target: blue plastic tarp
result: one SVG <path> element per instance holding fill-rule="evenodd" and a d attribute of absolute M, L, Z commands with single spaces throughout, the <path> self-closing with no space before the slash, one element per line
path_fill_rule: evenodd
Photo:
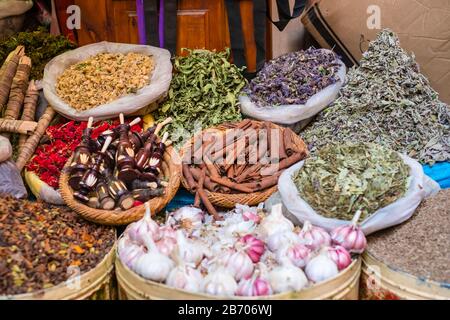
<path fill-rule="evenodd" d="M 442 189 L 450 188 L 450 162 L 440 162 L 433 165 L 434 166 L 425 165 L 423 166 L 424 172 L 424 173 L 439 184 Z"/>

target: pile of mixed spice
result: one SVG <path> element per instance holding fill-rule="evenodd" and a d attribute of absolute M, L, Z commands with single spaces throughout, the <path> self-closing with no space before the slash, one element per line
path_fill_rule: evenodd
<path fill-rule="evenodd" d="M 307 100 L 315 94 L 332 84 L 340 80 L 337 72 L 342 65 L 339 61 L 335 53 L 330 51 L 321 49 L 309 48 L 310 49 L 285 54 L 266 63 L 262 70 L 256 76 L 244 89 L 244 91 L 254 103 L 261 107 L 283 105 L 294 105 L 305 104 Z"/>
<path fill-rule="evenodd" d="M 361 141 L 378 143 L 410 156 L 424 163 L 431 163 L 450 160 L 450 108 L 445 104 L 439 101 L 437 93 L 431 88 L 428 81 L 419 71 L 419 67 L 412 56 L 402 49 L 397 36 L 391 30 L 383 30 L 374 41 L 370 43 L 368 50 L 364 53 L 359 67 L 352 68 L 347 74 L 347 82 L 340 92 L 340 97 L 328 108 L 321 112 L 317 118 L 301 135 L 309 145 L 312 153 L 321 147 L 331 142 Z"/>
<path fill-rule="evenodd" d="M 65 207 L 52 206 L 41 202 L 33 202 L 16 199 L 10 196 L 0 196 L 0 295 L 12 295 L 31 292 L 52 287 L 66 281 L 71 275 L 69 267 L 78 267 L 81 273 L 85 273 L 98 265 L 114 245 L 116 236 L 114 228 L 95 224 L 85 221 L 73 211 Z"/>
<path fill-rule="evenodd" d="M 317 152 L 314 156 L 307 159 L 302 168 L 294 175 L 294 181 L 301 197 L 316 211 L 321 215 L 328 218 L 335 218 L 345 220 L 351 220 L 357 210 L 361 210 L 360 220 L 362 221 L 379 209 L 392 203 L 404 195 L 407 189 L 410 169 L 397 153 L 383 146 L 371 143 L 345 143 L 326 146 Z"/>
<path fill-rule="evenodd" d="M 113 101 L 127 94 L 134 93 L 150 83 L 151 73 L 155 67 L 153 57 L 137 53 L 130 52 L 126 54 L 116 53 L 101 53 L 68 67 L 58 78 L 56 86 L 56 92 L 61 99 L 72 107 L 78 110 L 86 110 Z"/>
<path fill-rule="evenodd" d="M 395 269 L 406 272 L 417 277 L 450 284 L 450 270 L 449 266 L 450 256 L 450 189 L 442 190 L 436 195 L 425 200 L 418 208 L 412 217 L 401 225 L 382 231 L 368 237 L 368 250 L 374 257 Z"/>

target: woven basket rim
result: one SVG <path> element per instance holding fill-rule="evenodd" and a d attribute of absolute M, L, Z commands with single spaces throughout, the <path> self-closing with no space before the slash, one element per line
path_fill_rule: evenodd
<path fill-rule="evenodd" d="M 228 194 L 208 191 L 208 190 L 204 189 L 211 203 L 226 208 L 233 208 L 237 203 L 251 205 L 249 206 L 256 205 L 266 200 L 274 193 L 278 190 L 277 184 L 264 190 L 251 193 L 232 193 Z M 205 129 L 191 137 L 180 150 L 180 156 L 182 160 L 185 152 L 189 148 L 196 137 L 203 134 L 208 131 L 218 131 L 223 132 L 228 129 L 222 124 L 215 127 Z M 304 141 L 288 127 L 283 127 L 271 122 L 268 122 L 272 128 L 278 128 L 291 131 L 294 143 L 302 148 L 308 153 L 308 148 Z M 185 189 L 192 193 L 189 189 L 188 184 L 182 173 L 181 178 L 181 182 Z M 261 123 L 265 121 L 251 120 L 253 122 L 257 122 Z"/>
<path fill-rule="evenodd" d="M 126 225 L 142 218 L 145 211 L 144 205 L 137 206 L 124 211 L 97 209 L 92 208 L 78 201 L 73 198 L 73 191 L 68 184 L 68 180 L 69 176 L 67 172 L 67 168 L 70 164 L 72 159 L 72 155 L 66 163 L 62 171 L 59 182 L 61 196 L 66 204 L 68 206 L 80 215 L 87 220 L 100 224 L 117 226 L 120 225 Z M 181 161 L 178 161 L 179 157 L 178 152 L 171 146 L 166 148 L 163 160 L 167 165 L 169 169 L 169 185 L 165 188 L 165 192 L 163 196 L 154 198 L 149 201 L 152 215 L 154 215 L 159 212 L 172 200 L 179 188 L 181 180 Z"/>

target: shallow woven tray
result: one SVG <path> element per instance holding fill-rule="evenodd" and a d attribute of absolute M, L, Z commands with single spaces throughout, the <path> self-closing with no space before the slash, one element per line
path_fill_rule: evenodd
<path fill-rule="evenodd" d="M 143 217 L 145 210 L 144 205 L 136 207 L 123 211 L 96 209 L 90 207 L 80 202 L 73 198 L 73 190 L 68 184 L 69 176 L 66 169 L 71 162 L 72 156 L 66 163 L 59 182 L 61 195 L 65 203 L 84 218 L 96 223 L 108 225 L 126 225 L 135 221 L 139 220 Z M 154 198 L 150 200 L 151 213 L 153 215 L 161 211 L 174 197 L 180 185 L 181 173 L 181 162 L 177 152 L 170 145 L 166 150 L 163 157 L 162 170 L 165 178 L 169 177 L 168 181 L 168 185 L 165 189 L 165 193 L 163 196 Z"/>
<path fill-rule="evenodd" d="M 205 189 L 206 194 L 213 205 L 225 208 L 234 208 L 236 204 L 246 204 L 250 206 L 254 206 L 268 199 L 271 195 L 277 191 L 277 185 L 261 191 L 252 193 L 233 193 L 229 194 L 213 192 Z M 293 136 L 293 143 L 297 146 L 299 150 L 305 150 L 306 154 L 308 154 L 307 147 L 303 140 L 290 129 L 285 127 L 284 128 L 270 122 L 272 128 L 282 128 L 291 131 Z M 191 145 L 194 140 L 195 136 L 182 147 L 180 156 L 182 160 L 185 152 L 191 148 Z M 224 131 L 228 128 L 224 126 L 219 126 L 217 127 L 207 129 L 196 135 L 196 136 L 202 134 L 206 131 L 213 131 L 215 130 Z M 183 175 L 182 176 L 182 184 L 188 191 L 189 189 L 188 185 Z M 259 122 L 255 120 L 251 120 L 254 122 Z"/>

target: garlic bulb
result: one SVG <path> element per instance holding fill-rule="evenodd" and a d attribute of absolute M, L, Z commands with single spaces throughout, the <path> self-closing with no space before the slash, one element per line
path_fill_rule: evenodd
<path fill-rule="evenodd" d="M 282 262 L 286 256 L 292 264 L 300 268 L 304 268 L 310 258 L 311 254 L 311 249 L 306 246 L 302 244 L 293 244 L 278 251 L 276 258 L 279 263 L 283 263 Z"/>
<path fill-rule="evenodd" d="M 141 246 L 134 243 L 125 235 L 118 242 L 118 252 L 120 260 L 125 265 L 130 268 L 136 259 L 145 254 L 144 248 Z"/>
<path fill-rule="evenodd" d="M 295 228 L 291 221 L 284 217 L 282 213 L 282 204 L 280 203 L 272 206 L 272 210 L 270 215 L 263 219 L 260 224 L 258 229 L 258 233 L 262 236 L 263 239 L 266 239 L 273 234 L 280 232 L 284 232 L 291 231 Z"/>
<path fill-rule="evenodd" d="M 143 239 L 144 235 L 149 234 L 153 236 L 151 237 L 155 240 L 159 239 L 159 227 L 157 223 L 151 218 L 151 214 L 149 202 L 145 202 L 145 208 L 146 210 L 144 216 L 141 220 L 135 222 L 129 225 L 125 231 L 125 233 L 129 236 L 131 240 L 139 244 L 144 244 Z"/>
<path fill-rule="evenodd" d="M 272 289 L 270 285 L 269 281 L 262 278 L 255 273 L 252 277 L 247 279 L 243 279 L 238 283 L 238 287 L 235 295 L 242 296 L 266 296 L 272 294 Z"/>
<path fill-rule="evenodd" d="M 351 253 L 356 253 L 361 254 L 365 249 L 367 245 L 366 237 L 361 229 L 358 225 L 357 222 L 362 211 L 358 210 L 349 225 L 347 225 L 335 228 L 331 233 L 331 238 L 335 244 L 340 245 L 346 249 Z"/>
<path fill-rule="evenodd" d="M 167 278 L 166 284 L 173 287 L 186 290 L 192 292 L 198 292 L 201 290 L 201 286 L 203 278 L 202 274 L 197 270 L 194 266 L 187 264 L 181 260 L 178 253 L 173 254 L 174 258 L 178 265 L 173 269 L 172 269 Z"/>
<path fill-rule="evenodd" d="M 192 206 L 186 206 L 178 209 L 172 213 L 172 217 L 178 222 L 180 223 L 182 227 L 189 230 L 193 229 L 197 229 L 201 227 L 203 223 L 204 215 L 202 210 Z"/>
<path fill-rule="evenodd" d="M 344 247 L 337 245 L 336 246 L 327 248 L 328 257 L 335 262 L 337 266 L 339 271 L 344 269 L 351 264 L 352 260 L 350 254 Z"/>
<path fill-rule="evenodd" d="M 290 291 L 299 291 L 307 285 L 308 281 L 304 273 L 301 269 L 294 266 L 290 262 L 285 262 L 281 265 L 276 267 L 269 272 L 269 281 L 274 293 L 280 293 Z"/>
<path fill-rule="evenodd" d="M 261 221 L 261 217 L 255 212 L 254 212 L 247 210 L 242 213 L 242 215 L 244 220 L 247 221 L 252 221 L 257 224 Z"/>
<path fill-rule="evenodd" d="M 160 252 L 161 253 L 167 256 L 171 256 L 170 255 L 176 247 L 177 243 L 176 239 L 175 239 L 171 237 L 163 237 L 155 243 L 157 247 Z"/>
<path fill-rule="evenodd" d="M 285 247 L 292 244 L 299 244 L 301 243 L 301 239 L 299 238 L 297 234 L 291 231 L 281 231 L 283 232 L 278 232 L 271 235 L 267 238 L 267 247 L 268 247 L 270 251 L 275 252 L 281 248 Z"/>
<path fill-rule="evenodd" d="M 260 262 L 259 261 L 265 250 L 265 246 L 263 241 L 257 238 L 250 234 L 247 235 L 240 239 L 240 242 L 244 244 L 244 248 L 246 252 L 252 261 L 253 262 L 255 263 Z"/>
<path fill-rule="evenodd" d="M 176 230 L 175 230 L 169 225 L 164 225 L 159 228 L 159 234 L 161 239 L 168 238 L 166 237 L 176 239 Z"/>
<path fill-rule="evenodd" d="M 241 279 L 250 277 L 253 273 L 254 267 L 253 263 L 247 253 L 242 250 L 238 250 L 233 253 L 229 255 L 225 263 L 225 267 L 227 268 L 237 281 L 241 280 Z"/>
<path fill-rule="evenodd" d="M 228 270 L 223 267 L 221 267 L 210 273 L 203 279 L 202 284 L 202 288 L 203 292 L 213 295 L 226 296 L 230 296 L 234 295 L 237 288 L 237 284 L 234 278 Z"/>
<path fill-rule="evenodd" d="M 150 235 L 144 236 L 144 240 L 148 249 L 148 252 L 142 255 L 134 261 L 131 265 L 131 269 L 143 277 L 150 280 L 161 282 L 165 281 L 168 275 L 174 266 L 174 262 L 168 257 L 160 253 L 157 248 Z"/>
<path fill-rule="evenodd" d="M 315 257 L 310 260 L 306 265 L 305 272 L 308 278 L 315 283 L 323 281 L 335 276 L 339 273 L 336 263 L 332 260 L 325 254 L 321 253 Z"/>
<path fill-rule="evenodd" d="M 182 230 L 177 230 L 176 235 L 177 233 L 177 247 L 179 251 L 180 256 L 182 260 L 188 263 L 193 263 L 198 266 L 204 255 L 204 248 L 202 243 L 198 241 L 189 239 L 184 235 Z"/>
<path fill-rule="evenodd" d="M 303 227 L 298 235 L 302 242 L 313 250 L 319 249 L 323 246 L 329 246 L 331 243 L 331 238 L 327 231 L 319 227 L 313 226 L 309 221 L 305 221 Z"/>
<path fill-rule="evenodd" d="M 244 235 L 253 233 L 253 232 L 255 228 L 255 223 L 252 221 L 241 221 L 243 222 L 234 223 L 227 226 L 225 228 L 223 232 L 226 237 L 240 236 L 244 236 Z"/>

